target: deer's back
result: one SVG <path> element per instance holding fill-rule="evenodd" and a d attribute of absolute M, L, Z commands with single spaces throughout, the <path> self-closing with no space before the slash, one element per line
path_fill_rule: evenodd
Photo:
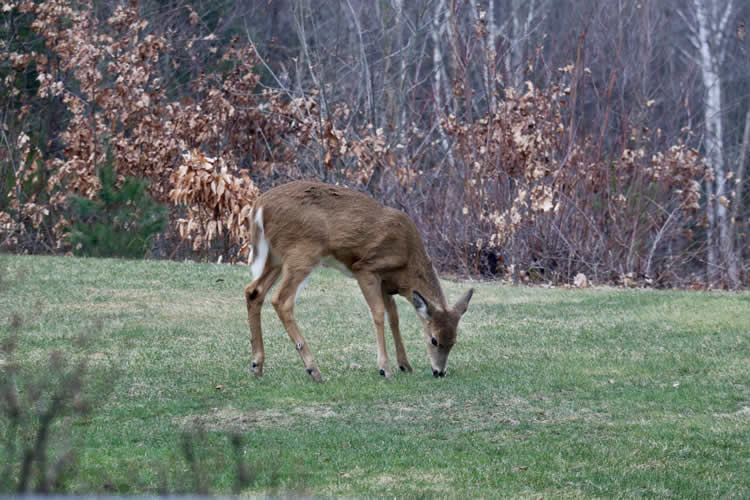
<path fill-rule="evenodd" d="M 293 248 L 297 245 L 306 245 L 323 256 L 331 255 L 343 262 L 349 267 L 355 262 L 365 260 L 375 255 L 380 255 L 386 246 L 391 254 L 395 251 L 406 257 L 414 243 L 416 228 L 408 216 L 401 211 L 385 207 L 368 195 L 340 186 L 304 181 L 295 181 L 272 189 L 262 194 L 256 202 L 256 208 L 263 207 L 264 231 L 272 249 Z"/>

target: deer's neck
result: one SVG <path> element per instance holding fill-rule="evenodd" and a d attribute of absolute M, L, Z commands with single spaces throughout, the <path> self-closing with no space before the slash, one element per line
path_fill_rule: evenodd
<path fill-rule="evenodd" d="M 431 261 L 425 251 L 422 258 L 416 259 L 412 266 L 410 266 L 410 284 L 409 297 L 414 290 L 418 292 L 434 304 L 439 304 L 442 308 L 446 308 L 446 300 L 436 271 Z"/>

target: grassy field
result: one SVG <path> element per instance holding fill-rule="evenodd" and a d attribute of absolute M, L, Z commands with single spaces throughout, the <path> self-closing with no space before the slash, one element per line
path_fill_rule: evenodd
<path fill-rule="evenodd" d="M 250 278 L 248 267 L 210 264 L 12 256 L 0 255 L 0 338 L 18 336 L 16 354 L 0 353 L 2 376 L 18 361 L 17 385 L 22 399 L 43 407 L 42 387 L 62 371 L 60 360 L 88 359 L 83 388 L 92 411 L 62 419 L 51 428 L 50 455 L 69 446 L 75 451 L 74 469 L 61 484 L 67 491 L 125 493 L 207 491 L 220 494 L 237 491 L 238 466 L 246 476 L 240 494 L 427 497 L 750 497 L 750 294 L 600 289 L 574 290 L 477 285 L 444 379 L 432 378 L 417 318 L 409 304 L 399 298 L 404 338 L 414 372 L 383 379 L 376 368 L 374 330 L 355 282 L 332 271 L 317 271 L 298 301 L 296 315 L 321 369 L 324 384 L 311 382 L 269 303 L 263 312 L 266 353 L 265 378 L 256 381 L 249 372 L 250 349 L 243 290 Z M 5 488 L 17 478 L 20 464 L 8 459 L 9 420 L 0 420 L 0 463 L 12 463 Z M 446 282 L 446 293 L 452 303 L 468 284 Z M 33 418 L 18 439 L 19 447 L 33 436 Z"/>

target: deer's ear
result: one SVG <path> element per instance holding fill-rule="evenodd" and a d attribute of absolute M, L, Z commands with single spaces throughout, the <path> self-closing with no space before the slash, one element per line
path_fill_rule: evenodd
<path fill-rule="evenodd" d="M 454 307 L 454 309 L 459 315 L 463 315 L 466 311 L 468 307 L 468 304 L 473 294 L 473 288 L 467 291 L 459 300 Z"/>
<path fill-rule="evenodd" d="M 424 319 L 429 320 L 432 315 L 434 311 L 434 307 L 426 301 L 422 295 L 415 291 L 414 290 L 412 298 L 414 306 L 418 315 Z"/>

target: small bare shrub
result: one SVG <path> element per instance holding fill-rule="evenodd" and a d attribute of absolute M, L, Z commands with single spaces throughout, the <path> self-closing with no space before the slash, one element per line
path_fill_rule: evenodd
<path fill-rule="evenodd" d="M 51 352 L 46 375 L 34 377 L 14 356 L 18 340 L 16 334 L 4 339 L 1 352 L 5 362 L 0 367 L 0 417 L 3 421 L 4 462 L 0 490 L 7 493 L 51 493 L 65 490 L 65 480 L 74 472 L 75 454 L 71 444 L 65 438 L 61 439 L 56 430 L 61 425 L 65 426 L 68 418 L 87 414 L 91 408 L 83 389 L 83 384 L 86 373 L 86 362 L 71 363 L 58 351 Z M 15 315 L 11 321 L 11 328 L 21 327 L 20 316 Z"/>

